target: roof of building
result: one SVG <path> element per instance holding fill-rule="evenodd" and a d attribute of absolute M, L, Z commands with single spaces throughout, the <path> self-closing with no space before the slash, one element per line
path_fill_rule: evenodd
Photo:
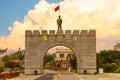
<path fill-rule="evenodd" d="M 69 49 L 56 49 L 56 53 L 73 53 L 73 51 Z"/>

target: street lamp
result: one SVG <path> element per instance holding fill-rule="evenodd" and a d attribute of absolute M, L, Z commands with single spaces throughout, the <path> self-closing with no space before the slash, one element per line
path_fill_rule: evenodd
<path fill-rule="evenodd" d="M 62 59 L 64 56 L 64 54 L 60 54 L 61 62 L 61 69 L 62 67 Z"/>

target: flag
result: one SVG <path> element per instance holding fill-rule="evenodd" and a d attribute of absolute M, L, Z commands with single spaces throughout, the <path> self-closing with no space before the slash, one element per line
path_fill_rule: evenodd
<path fill-rule="evenodd" d="M 55 12 L 59 10 L 61 8 L 58 6 L 54 9 L 55 11 Z"/>

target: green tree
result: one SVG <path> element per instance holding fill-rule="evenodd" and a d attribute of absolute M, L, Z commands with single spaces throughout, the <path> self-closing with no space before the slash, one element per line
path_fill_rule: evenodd
<path fill-rule="evenodd" d="M 20 61 L 24 59 L 25 56 L 22 54 L 20 54 L 19 53 L 18 58 Z"/>
<path fill-rule="evenodd" d="M 3 62 L 10 61 L 11 60 L 11 56 L 6 55 L 6 57 L 5 55 L 2 59 Z"/>
<path fill-rule="evenodd" d="M 5 65 L 4 62 L 0 60 L 0 68 L 4 68 Z"/>
<path fill-rule="evenodd" d="M 72 56 L 71 58 L 70 56 L 70 62 L 72 69 L 77 70 L 77 57 L 76 56 Z"/>
<path fill-rule="evenodd" d="M 101 52 L 97 54 L 97 68 L 104 68 L 104 71 L 107 72 L 113 72 L 119 68 L 120 66 L 120 51 L 108 50 L 102 50 L 104 51 L 99 51 Z"/>
<path fill-rule="evenodd" d="M 10 61 L 6 61 L 5 64 L 5 68 L 13 68 L 13 63 Z"/>
<path fill-rule="evenodd" d="M 5 66 L 4 62 L 0 60 L 0 72 L 3 72 L 4 70 L 4 66 Z"/>
<path fill-rule="evenodd" d="M 51 54 L 47 53 L 44 57 L 44 65 L 49 62 L 53 60 L 54 58 L 55 60 L 55 53 Z"/>
<path fill-rule="evenodd" d="M 111 70 L 110 72 L 115 72 L 113 71 L 117 70 L 118 66 L 117 63 L 113 63 L 112 62 L 111 67 L 110 71 Z"/>
<path fill-rule="evenodd" d="M 113 72 L 117 73 L 120 73 L 120 68 L 118 68 Z"/>

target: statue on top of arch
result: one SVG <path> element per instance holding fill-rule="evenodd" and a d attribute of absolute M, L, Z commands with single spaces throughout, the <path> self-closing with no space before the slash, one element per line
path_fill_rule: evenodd
<path fill-rule="evenodd" d="M 62 31 L 62 20 L 60 15 L 59 14 L 57 21 L 58 27 L 58 31 Z"/>

